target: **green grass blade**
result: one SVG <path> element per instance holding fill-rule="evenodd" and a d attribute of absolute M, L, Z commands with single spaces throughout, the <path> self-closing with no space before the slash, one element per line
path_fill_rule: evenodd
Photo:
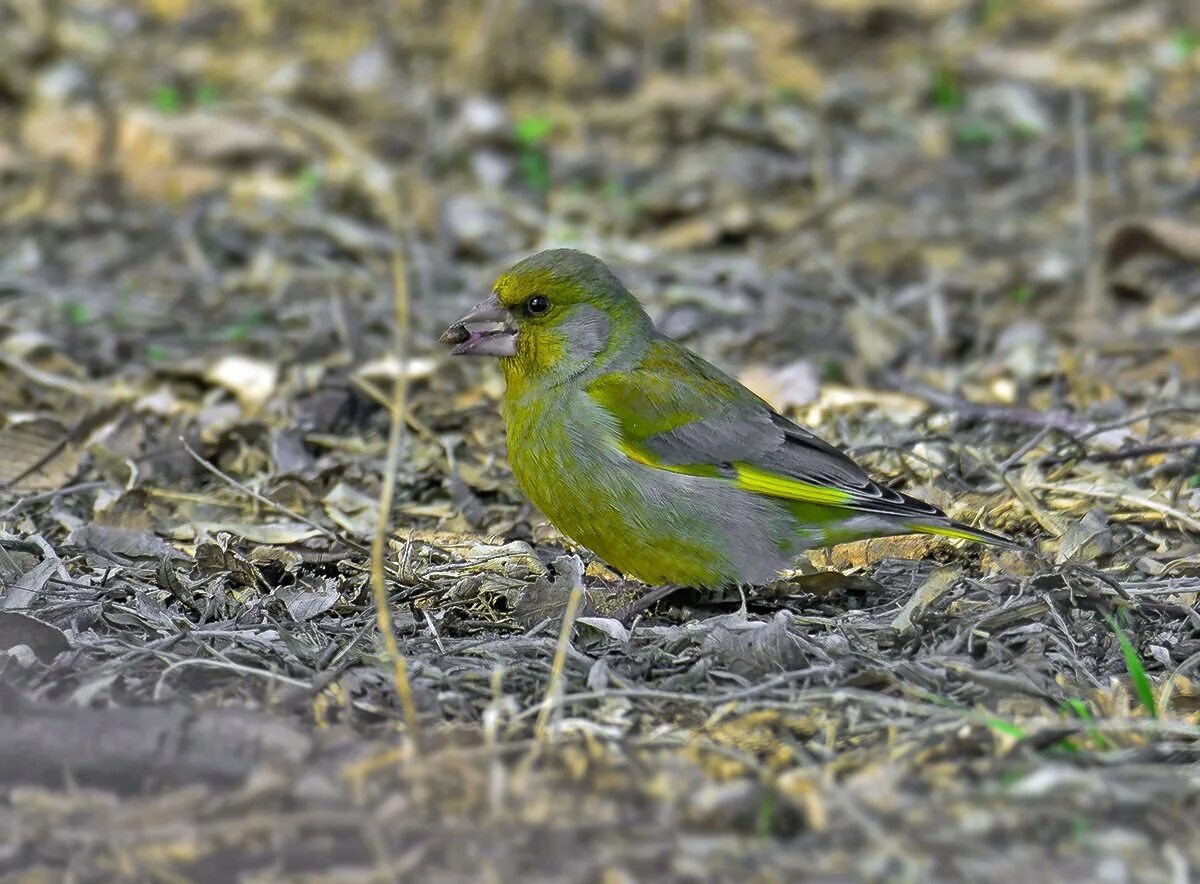
<path fill-rule="evenodd" d="M 1145 668 L 1136 649 L 1115 618 L 1107 615 L 1106 619 L 1114 632 L 1120 644 L 1136 695 L 1143 706 L 1151 717 L 1158 718 L 1155 698 L 1151 681 L 1146 673 Z"/>

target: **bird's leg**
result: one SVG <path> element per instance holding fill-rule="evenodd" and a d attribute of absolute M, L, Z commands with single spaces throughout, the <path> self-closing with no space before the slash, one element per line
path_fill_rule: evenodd
<path fill-rule="evenodd" d="M 660 601 L 683 587 L 673 584 L 668 584 L 655 587 L 643 596 L 632 601 L 621 607 L 613 614 L 613 618 L 627 624 L 637 615 L 645 611 Z"/>

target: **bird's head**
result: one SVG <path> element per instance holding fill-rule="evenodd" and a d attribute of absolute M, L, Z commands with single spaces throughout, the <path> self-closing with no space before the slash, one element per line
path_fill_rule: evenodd
<path fill-rule="evenodd" d="M 646 339 L 652 331 L 652 323 L 636 299 L 598 258 L 569 248 L 538 252 L 507 269 L 496 281 L 491 296 L 468 311 L 442 335 L 441 342 L 454 345 L 451 353 L 498 356 L 508 380 L 573 375 L 622 348 Z"/>

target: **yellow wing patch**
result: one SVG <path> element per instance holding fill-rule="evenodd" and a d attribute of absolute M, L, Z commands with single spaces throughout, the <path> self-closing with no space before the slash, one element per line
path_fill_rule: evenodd
<path fill-rule="evenodd" d="M 851 501 L 851 494 L 837 488 L 817 485 L 777 474 L 748 464 L 739 462 L 732 464 L 735 472 L 733 483 L 739 489 L 789 500 L 828 505 L 845 505 Z M 656 460 L 640 447 L 622 439 L 618 444 L 622 453 L 637 463 L 675 473 L 716 478 L 721 478 L 725 476 L 717 466 L 708 464 L 690 464 L 668 465 Z"/>
<path fill-rule="evenodd" d="M 968 540 L 979 540 L 979 536 L 975 533 L 950 527 L 912 525 L 911 527 L 914 532 L 930 535 L 934 535 L 953 539 Z"/>
<path fill-rule="evenodd" d="M 634 461 L 643 465 L 675 473 L 699 477 L 714 478 L 723 478 L 720 468 L 709 464 L 664 464 L 656 460 L 643 449 L 625 440 L 621 440 L 618 444 L 620 451 Z"/>
<path fill-rule="evenodd" d="M 1020 549 L 1020 545 L 1009 539 L 986 531 L 973 529 L 968 526 L 953 523 L 949 525 L 931 525 L 909 524 L 909 528 L 916 533 L 977 542 L 993 545 L 1005 546 Z"/>
<path fill-rule="evenodd" d="M 650 458 L 642 448 L 631 443 L 627 440 L 621 438 L 618 442 L 619 450 L 627 457 L 636 462 L 644 465 L 659 468 L 663 466 Z"/>
<path fill-rule="evenodd" d="M 851 493 L 832 487 L 817 485 L 784 476 L 744 463 L 735 463 L 736 476 L 735 485 L 743 490 L 792 500 L 831 505 L 845 505 L 851 500 Z"/>

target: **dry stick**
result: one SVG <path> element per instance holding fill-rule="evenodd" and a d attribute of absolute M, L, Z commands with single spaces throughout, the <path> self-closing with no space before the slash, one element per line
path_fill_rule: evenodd
<path fill-rule="evenodd" d="M 161 701 L 167 676 L 172 672 L 189 666 L 202 666 L 236 672 L 246 675 L 254 675 L 270 680 L 278 681 L 293 687 L 312 690 L 309 683 L 267 670 L 259 669 L 230 661 L 201 658 L 189 658 L 170 663 L 160 674 L 156 682 L 153 694 L 154 701 Z"/>
<path fill-rule="evenodd" d="M 467 79 L 481 92 L 487 92 L 483 82 L 485 66 L 488 60 L 489 49 L 495 42 L 495 26 L 502 12 L 503 0 L 486 0 L 482 13 L 478 18 L 479 24 L 471 39 L 471 47 L 468 53 L 466 68 L 468 73 Z"/>
<path fill-rule="evenodd" d="M 572 588 L 566 607 L 552 665 L 549 682 L 535 726 L 533 757 L 537 754 L 544 741 L 545 732 L 551 713 L 555 707 L 557 698 L 562 688 L 561 680 L 573 625 L 583 598 L 582 588 L 577 582 Z"/>
<path fill-rule="evenodd" d="M 391 399 L 373 383 L 365 378 L 353 377 L 350 382 L 359 390 L 385 408 L 391 408 Z M 447 445 L 434 431 L 414 414 L 409 413 L 404 416 L 408 427 L 416 432 L 423 438 L 445 449 Z M 398 369 L 397 375 L 401 374 Z"/>
<path fill-rule="evenodd" d="M 1037 447 L 1051 432 L 1050 428 L 1042 427 L 1025 443 L 1015 452 L 997 466 L 1002 474 L 1019 465 L 1023 458 Z"/>
<path fill-rule="evenodd" d="M 1038 466 L 1053 466 L 1076 461 L 1084 461 L 1092 463 L 1110 463 L 1140 458 L 1161 453 L 1170 453 L 1200 449 L 1200 441 L 1180 441 L 1172 440 L 1160 443 L 1149 443 L 1111 452 L 1087 452 L 1077 455 L 1048 455 L 1037 460 Z"/>
<path fill-rule="evenodd" d="M 699 705 L 718 705 L 749 700 L 806 677 L 829 674 L 835 670 L 834 665 L 822 665 L 786 672 L 745 688 L 714 694 L 689 693 L 648 688 L 615 688 L 557 695 L 552 703 L 555 709 L 578 703 L 598 701 L 615 698 L 659 700 L 689 703 Z M 526 709 L 514 715 L 514 720 L 527 719 L 532 713 L 532 709 Z"/>
<path fill-rule="evenodd" d="M 1109 289 L 1107 259 L 1095 259 L 1093 244 L 1094 237 L 1091 152 L 1089 143 L 1088 112 L 1086 95 L 1082 88 L 1076 87 L 1070 93 L 1070 113 L 1073 148 L 1073 169 L 1077 222 L 1077 260 L 1079 285 L 1082 290 L 1082 321 L 1076 323 L 1081 333 L 1091 338 L 1107 336 L 1100 322 L 1105 311 L 1105 297 Z"/>
<path fill-rule="evenodd" d="M 395 637 L 384 575 L 384 551 L 390 525 L 390 515 L 406 426 L 405 421 L 407 384 L 406 380 L 407 340 L 409 328 L 408 301 L 403 222 L 394 182 L 389 178 L 389 188 L 374 193 L 395 239 L 391 265 L 393 288 L 394 333 L 393 344 L 400 370 L 393 384 L 387 456 L 379 501 L 376 529 L 371 548 L 371 582 L 378 626 L 387 654 L 392 664 L 394 685 L 402 706 L 409 735 L 416 750 L 420 749 L 419 723 L 408 674 L 407 659 L 401 654 Z"/>
<path fill-rule="evenodd" d="M 107 486 L 107 481 L 89 481 L 19 498 L 6 510 L 0 513 L 0 521 L 7 519 L 15 515 L 27 506 L 64 496 L 95 490 Z"/>
<path fill-rule="evenodd" d="M 185 450 L 200 466 L 238 491 L 269 508 L 282 513 L 312 528 L 327 538 L 363 553 L 367 552 L 366 548 L 348 538 L 341 537 L 336 533 L 300 513 L 274 501 L 250 488 L 227 474 L 193 449 L 184 436 L 179 436 L 179 441 Z"/>
<path fill-rule="evenodd" d="M 1052 513 L 1036 499 L 1027 485 L 1020 481 L 1015 480 L 1006 473 L 1000 473 L 1003 482 L 1039 525 L 1054 537 L 1062 537 L 1066 532 L 1066 526 Z"/>
<path fill-rule="evenodd" d="M 390 170 L 358 145 L 341 126 L 320 116 L 273 102 L 265 106 L 267 112 L 293 125 L 322 142 L 349 162 L 359 177 L 361 186 L 375 203 L 385 220 L 394 243 L 391 264 L 394 321 L 393 348 L 400 370 L 393 386 L 387 455 L 380 493 L 377 523 L 372 545 L 370 574 L 377 625 L 384 644 L 385 655 L 392 665 L 394 686 L 402 707 L 409 736 L 415 749 L 420 750 L 419 724 L 408 673 L 407 660 L 400 652 L 394 633 L 384 573 L 383 561 L 401 449 L 405 433 L 407 341 L 410 326 L 409 319 L 404 217 L 397 192 L 397 182 Z"/>
<path fill-rule="evenodd" d="M 1088 433 L 1095 429 L 1095 425 L 1064 411 L 1042 411 L 1020 407 L 974 403 L 925 385 L 894 376 L 891 380 L 892 385 L 900 391 L 924 399 L 932 404 L 971 419 L 1014 425 L 1056 430 L 1070 436 L 1077 436 Z"/>
<path fill-rule="evenodd" d="M 1147 409 L 1119 419 L 1095 425 L 1090 431 L 1081 435 L 1079 439 L 1084 440 L 1092 436 L 1109 430 L 1121 428 L 1137 423 L 1172 414 L 1200 415 L 1200 407 L 1177 404 L 1171 404 Z"/>

